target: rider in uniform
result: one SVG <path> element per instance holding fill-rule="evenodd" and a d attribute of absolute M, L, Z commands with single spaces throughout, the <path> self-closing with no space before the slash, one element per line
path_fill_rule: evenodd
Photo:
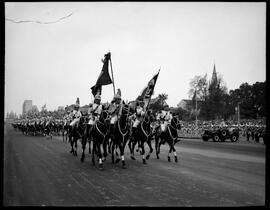
<path fill-rule="evenodd" d="M 169 107 L 170 106 L 166 105 L 163 110 L 160 111 L 157 115 L 157 121 L 159 122 L 160 126 L 161 132 L 165 132 L 173 117 L 170 111 L 169 112 Z"/>
<path fill-rule="evenodd" d="M 119 89 L 118 88 L 117 92 L 114 97 L 109 107 L 109 110 L 108 110 L 111 116 L 110 123 L 110 127 L 109 132 L 112 133 L 114 131 L 116 123 L 118 120 L 119 111 L 120 111 L 122 103 L 121 94 L 121 90 Z"/>
<path fill-rule="evenodd" d="M 89 120 L 89 122 L 88 122 L 86 131 L 85 136 L 88 132 L 90 136 L 90 134 L 92 130 L 92 129 L 96 122 L 99 118 L 100 115 L 102 111 L 102 104 L 100 104 L 101 100 L 101 97 L 99 93 L 98 93 L 95 95 L 94 102 L 92 105 L 91 104 L 88 110 Z"/>
<path fill-rule="evenodd" d="M 76 103 L 74 109 L 71 113 L 71 116 L 73 120 L 72 121 L 70 124 L 70 127 L 71 125 L 73 130 L 75 126 L 78 127 L 79 122 L 80 118 L 82 115 L 82 114 L 79 110 L 79 98 L 77 98 Z"/>
<path fill-rule="evenodd" d="M 143 98 L 139 97 L 137 103 L 134 115 L 136 116 L 134 117 L 136 117 L 132 127 L 132 132 L 133 136 L 137 131 L 137 128 L 140 123 L 143 119 L 146 111 L 145 109 L 144 102 Z"/>

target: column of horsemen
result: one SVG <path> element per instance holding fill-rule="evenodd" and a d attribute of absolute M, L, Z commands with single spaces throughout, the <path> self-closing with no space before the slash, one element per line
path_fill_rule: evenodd
<path fill-rule="evenodd" d="M 35 135 L 39 134 L 52 137 L 52 135 L 62 132 L 64 141 L 64 133 L 68 138 L 72 148 L 70 152 L 77 156 L 77 140 L 81 140 L 83 151 L 83 156 L 81 159 L 82 163 L 84 159 L 84 150 L 87 143 L 89 143 L 89 151 L 93 152 L 92 161 L 94 165 L 94 152 L 99 158 L 99 164 L 102 168 L 102 164 L 107 155 L 107 151 L 118 157 L 115 163 L 119 161 L 121 157 L 123 167 L 125 167 L 124 154 L 124 147 L 128 144 L 132 155 L 131 158 L 135 160 L 134 153 L 135 145 L 137 145 L 137 152 L 139 149 L 144 164 L 149 157 L 153 150 L 151 144 L 151 140 L 155 139 L 159 141 L 156 145 L 156 150 L 157 158 L 159 158 L 160 146 L 162 144 L 168 143 L 170 147 L 168 155 L 168 161 L 170 161 L 169 153 L 174 152 L 175 161 L 177 162 L 176 149 L 173 147 L 178 140 L 178 134 L 177 130 L 181 129 L 178 117 L 173 115 L 170 111 L 168 105 L 154 115 L 145 103 L 142 97 L 138 97 L 135 102 L 135 106 L 126 103 L 122 100 L 120 88 L 118 89 L 111 102 L 106 104 L 101 104 L 101 96 L 99 93 L 95 95 L 94 102 L 90 104 L 87 114 L 83 113 L 79 110 L 80 106 L 78 97 L 73 111 L 68 112 L 60 119 L 49 115 L 47 116 L 22 119 L 13 124 L 13 127 L 20 130 L 27 135 L 31 134 Z M 145 142 L 149 146 L 150 152 L 146 156 L 144 146 Z M 92 141 L 92 151 L 90 151 L 90 145 Z M 101 142 L 97 139 L 101 136 Z M 103 124 L 105 129 L 101 130 Z M 175 118 L 174 123 L 171 122 Z"/>

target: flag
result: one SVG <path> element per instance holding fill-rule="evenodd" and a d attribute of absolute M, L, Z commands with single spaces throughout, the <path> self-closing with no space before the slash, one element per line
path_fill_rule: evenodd
<path fill-rule="evenodd" d="M 112 83 L 112 81 L 109 74 L 108 69 L 109 71 L 108 64 L 109 66 L 110 55 L 112 54 L 108 53 L 103 56 L 106 57 L 102 60 L 103 64 L 103 66 L 100 74 L 95 85 L 91 87 L 92 93 L 94 96 L 99 92 L 101 96 L 101 89 L 102 85 L 107 85 Z"/>
<path fill-rule="evenodd" d="M 149 102 L 153 93 L 156 82 L 160 71 L 159 69 L 159 72 L 155 75 L 153 77 L 148 83 L 146 87 L 142 90 L 141 94 L 137 97 L 137 101 L 138 99 L 139 98 L 143 98 L 146 107 Z"/>

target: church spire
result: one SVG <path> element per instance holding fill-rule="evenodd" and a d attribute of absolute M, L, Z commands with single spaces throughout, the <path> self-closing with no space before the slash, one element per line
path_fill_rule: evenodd
<path fill-rule="evenodd" d="M 215 66 L 215 62 L 214 65 L 212 76 L 211 82 L 212 84 L 216 84 L 217 82 L 217 75 Z"/>

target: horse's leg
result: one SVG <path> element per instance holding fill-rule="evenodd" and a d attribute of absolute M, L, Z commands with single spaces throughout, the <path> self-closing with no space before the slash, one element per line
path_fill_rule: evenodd
<path fill-rule="evenodd" d="M 168 154 L 168 162 L 171 162 L 170 155 L 170 154 L 172 151 L 172 144 L 171 143 L 169 144 L 170 148 Z"/>
<path fill-rule="evenodd" d="M 155 139 L 155 144 L 156 156 L 158 160 L 159 158 L 159 152 L 158 148 L 159 144 L 159 137 L 156 136 Z"/>
<path fill-rule="evenodd" d="M 148 139 L 147 142 L 148 145 L 150 150 L 147 156 L 146 157 L 147 161 L 149 159 L 151 154 L 153 151 L 152 144 L 151 143 L 151 139 Z"/>
<path fill-rule="evenodd" d="M 120 160 L 119 153 L 117 151 L 118 148 L 120 153 L 120 148 L 117 143 L 116 145 L 115 143 L 115 151 L 117 158 L 115 162 L 117 164 Z"/>
<path fill-rule="evenodd" d="M 99 163 L 99 169 L 102 170 L 103 168 L 102 156 L 101 147 L 102 146 L 99 142 L 97 145 L 97 152 Z"/>
<path fill-rule="evenodd" d="M 94 158 L 95 154 L 95 149 L 96 145 L 95 141 L 93 141 L 92 154 L 92 164 L 95 165 L 95 156 Z"/>
<path fill-rule="evenodd" d="M 144 141 L 143 143 L 142 141 L 140 145 L 141 147 L 141 152 L 143 164 L 146 164 L 145 155 Z"/>
<path fill-rule="evenodd" d="M 73 154 L 73 150 L 74 152 L 73 147 L 73 142 L 72 137 L 73 139 L 72 135 L 69 135 L 69 140 L 71 147 L 71 151 L 69 152 Z"/>
<path fill-rule="evenodd" d="M 74 138 L 74 143 L 75 147 L 74 152 L 74 156 L 77 156 L 77 143 L 78 139 L 76 138 Z"/>
<path fill-rule="evenodd" d="M 126 169 L 124 168 L 126 168 L 126 164 L 124 158 L 124 152 L 125 144 L 123 144 L 120 148 L 120 152 L 122 163 L 122 168 Z"/>
<path fill-rule="evenodd" d="M 136 160 L 134 156 L 134 151 L 136 143 L 134 138 L 133 140 L 130 140 L 131 148 L 131 159 Z"/>
<path fill-rule="evenodd" d="M 113 142 L 111 144 L 111 149 L 112 161 L 113 165 L 115 163 L 114 158 L 115 146 Z"/>
<path fill-rule="evenodd" d="M 88 126 L 86 126 L 83 137 L 82 138 L 82 143 L 81 141 L 82 147 L 82 151 L 81 162 L 84 162 L 85 154 L 85 150 L 87 142 L 87 135 L 88 131 L 87 133 L 88 129 Z"/>
<path fill-rule="evenodd" d="M 104 139 L 103 145 L 102 143 L 103 151 L 103 161 L 105 161 L 108 154 L 107 151 L 107 143 Z"/>
<path fill-rule="evenodd" d="M 174 145 L 172 145 L 172 149 L 174 153 L 175 162 L 178 162 L 178 158 L 176 153 L 176 149 L 175 149 Z"/>
<path fill-rule="evenodd" d="M 91 142 L 93 142 L 90 136 L 87 140 L 88 140 L 89 154 L 91 154 Z"/>

